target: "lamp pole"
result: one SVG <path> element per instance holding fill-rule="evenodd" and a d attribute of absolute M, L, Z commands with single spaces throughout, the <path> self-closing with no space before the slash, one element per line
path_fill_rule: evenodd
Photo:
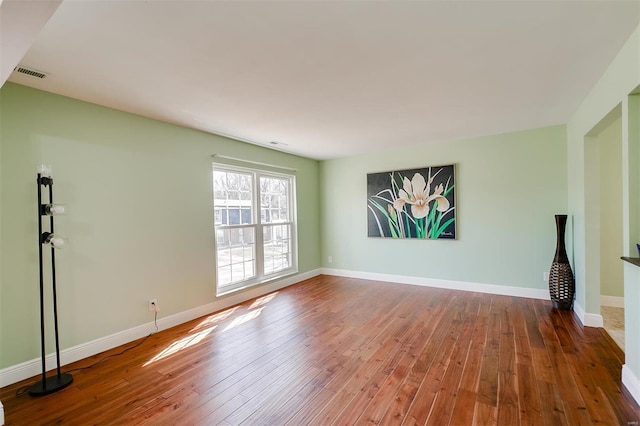
<path fill-rule="evenodd" d="M 41 347 L 42 379 L 30 387 L 29 393 L 33 396 L 40 396 L 52 393 L 62 389 L 70 384 L 73 380 L 72 374 L 66 373 L 61 373 L 59 345 L 59 336 L 57 306 L 56 272 L 55 269 L 55 245 L 52 243 L 54 234 L 54 220 L 53 215 L 42 202 L 42 186 L 48 186 L 49 199 L 48 204 L 53 206 L 53 179 L 49 176 L 44 176 L 40 173 L 37 174 L 38 228 L 39 266 L 40 296 L 40 319 Z M 54 328 L 56 351 L 56 357 L 57 367 L 55 375 L 47 378 L 46 373 L 45 327 L 44 296 L 44 289 L 43 244 L 48 243 L 51 247 L 51 261 Z M 43 232 L 42 227 L 42 216 L 49 216 L 49 232 Z"/>

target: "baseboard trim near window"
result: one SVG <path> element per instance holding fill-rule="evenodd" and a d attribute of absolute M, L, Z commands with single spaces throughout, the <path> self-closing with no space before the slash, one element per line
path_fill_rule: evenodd
<path fill-rule="evenodd" d="M 286 277 L 280 280 L 273 281 L 267 284 L 252 287 L 246 291 L 234 293 L 210 303 L 185 311 L 165 317 L 157 318 L 158 330 L 164 330 L 192 320 L 227 308 L 243 302 L 281 289 L 316 276 L 320 275 L 320 268 L 310 271 Z M 146 336 L 155 331 L 154 321 L 144 324 L 60 351 L 61 365 L 66 365 L 133 341 Z M 0 387 L 4 387 L 22 380 L 41 374 L 41 359 L 37 358 L 0 370 Z M 55 353 L 46 355 L 46 368 L 48 372 L 55 368 Z M 0 404 L 0 414 L 2 414 L 2 408 Z"/>
<path fill-rule="evenodd" d="M 549 293 L 548 289 L 536 289 L 530 288 L 478 283 L 438 279 L 422 277 L 408 276 L 345 270 L 326 268 L 321 268 L 321 274 L 389 282 L 457 290 L 521 297 L 548 300 L 550 299 Z"/>
<path fill-rule="evenodd" d="M 280 281 L 292 276 L 297 276 L 298 272 L 297 268 L 289 268 L 289 269 L 282 271 L 281 270 L 282 274 L 275 274 L 268 276 L 262 281 L 247 281 L 236 287 L 230 286 L 231 288 L 225 290 L 216 294 L 217 297 L 225 297 L 238 292 L 245 292 L 250 288 L 262 285 L 268 285 L 273 282 Z"/>

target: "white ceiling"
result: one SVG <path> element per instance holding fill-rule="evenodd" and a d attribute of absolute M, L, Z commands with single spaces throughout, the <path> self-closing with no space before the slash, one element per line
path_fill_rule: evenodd
<path fill-rule="evenodd" d="M 591 1 L 561 0 L 533 1 L 256 1 L 79 1 L 65 0 L 44 27 L 20 63 L 51 75 L 42 81 L 13 72 L 10 81 L 129 112 L 258 144 L 283 143 L 278 149 L 317 159 L 333 158 L 427 142 L 444 141 L 566 123 L 640 21 L 640 1 Z"/>
<path fill-rule="evenodd" d="M 0 88 L 11 75 L 14 68 L 22 58 L 33 42 L 38 33 L 50 18 L 62 0 L 32 1 L 0 0 Z"/>

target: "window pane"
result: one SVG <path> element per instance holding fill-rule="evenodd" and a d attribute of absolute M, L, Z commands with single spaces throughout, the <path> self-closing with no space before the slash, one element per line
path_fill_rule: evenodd
<path fill-rule="evenodd" d="M 246 174 L 242 174 L 244 175 L 240 175 L 240 185 L 239 187 L 241 191 L 246 192 L 251 192 L 251 176 Z"/>
<path fill-rule="evenodd" d="M 230 265 L 226 265 L 224 266 L 218 266 L 218 285 L 221 287 L 231 284 L 231 269 Z"/>
<path fill-rule="evenodd" d="M 237 225 L 241 224 L 240 217 L 240 209 L 237 207 L 228 207 L 228 223 L 226 224 L 233 225 Z"/>
<path fill-rule="evenodd" d="M 220 211 L 219 217 L 217 213 L 214 222 L 218 225 L 227 225 L 250 224 L 255 223 L 253 218 L 252 189 L 252 175 L 248 173 L 214 170 L 213 174 L 214 194 L 214 211 Z"/>
<path fill-rule="evenodd" d="M 245 227 L 243 228 L 224 229 L 216 231 L 217 239 L 217 256 L 218 278 L 218 286 L 224 286 L 247 280 L 256 276 L 255 243 L 255 231 L 253 227 Z"/>
<path fill-rule="evenodd" d="M 287 224 L 275 225 L 264 226 L 263 231 L 264 259 L 264 268 L 265 276 L 291 267 L 291 244 L 290 235 L 291 225 Z"/>
<path fill-rule="evenodd" d="M 268 177 L 260 177 L 261 201 L 261 217 L 264 223 L 272 223 L 285 222 L 290 220 L 289 209 L 287 201 L 289 197 L 289 184 L 290 180 L 286 178 Z"/>

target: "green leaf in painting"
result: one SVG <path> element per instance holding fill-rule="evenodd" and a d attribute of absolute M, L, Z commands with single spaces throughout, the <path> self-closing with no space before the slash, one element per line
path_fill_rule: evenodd
<path fill-rule="evenodd" d="M 395 229 L 396 228 L 396 224 L 394 224 L 389 218 L 388 222 L 392 238 L 398 238 L 398 235 Z"/>
<path fill-rule="evenodd" d="M 369 202 L 381 212 L 383 213 L 383 215 L 388 221 L 391 220 L 391 219 L 386 209 L 385 209 L 378 203 L 374 200 L 373 199 L 369 199 Z M 383 235 L 382 233 L 381 237 L 385 237 L 384 233 Z"/>
<path fill-rule="evenodd" d="M 443 231 L 452 223 L 455 221 L 455 218 L 451 218 L 445 222 L 442 226 L 437 229 L 436 233 L 434 238 L 438 238 Z"/>

